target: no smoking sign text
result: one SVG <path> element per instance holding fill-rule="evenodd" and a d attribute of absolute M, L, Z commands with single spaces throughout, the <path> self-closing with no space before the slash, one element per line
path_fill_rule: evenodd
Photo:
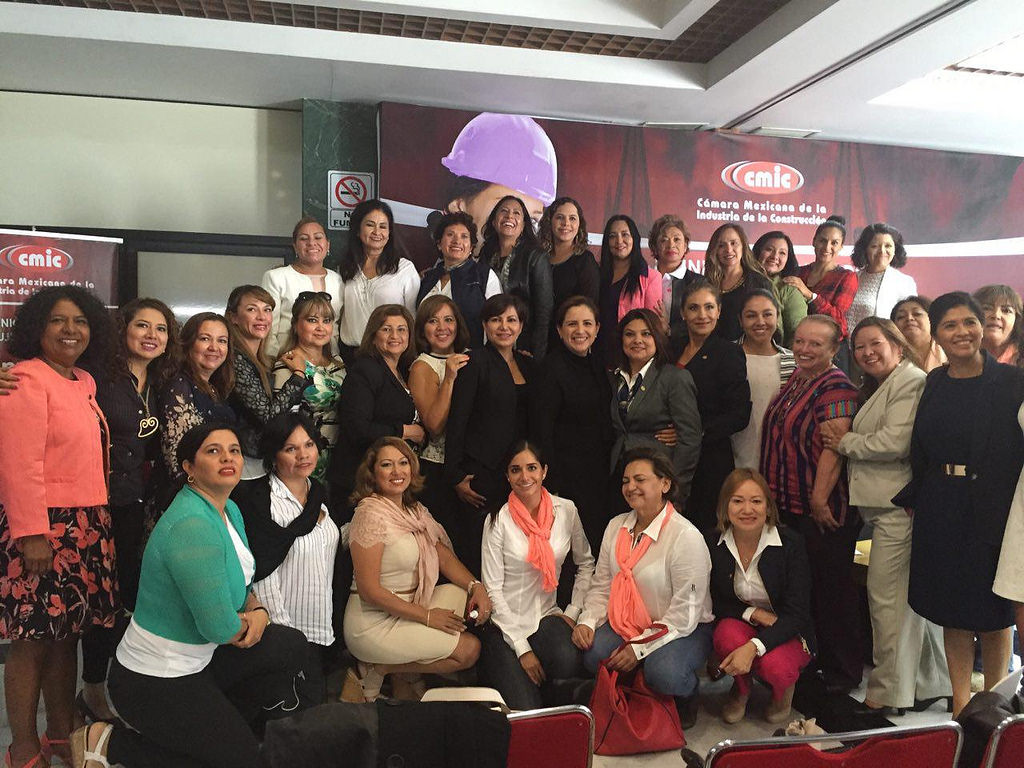
<path fill-rule="evenodd" d="M 348 228 L 352 211 L 358 204 L 373 197 L 374 174 L 345 171 L 328 171 L 328 224 L 330 230 L 343 230 Z"/>

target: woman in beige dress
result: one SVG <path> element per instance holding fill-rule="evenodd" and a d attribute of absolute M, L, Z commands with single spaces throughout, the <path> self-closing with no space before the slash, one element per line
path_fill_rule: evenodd
<path fill-rule="evenodd" d="M 417 457 L 403 440 L 388 436 L 373 443 L 357 471 L 352 501 L 357 504 L 350 528 L 350 546 L 354 569 L 354 587 L 347 604 L 344 621 L 344 636 L 347 648 L 357 659 L 364 700 L 377 699 L 384 677 L 392 672 L 404 675 L 445 674 L 470 668 L 478 659 L 480 644 L 476 637 L 465 631 L 468 620 L 480 625 L 490 618 L 491 604 L 484 587 L 453 554 L 447 534 L 415 496 L 422 486 Z M 440 573 L 452 583 L 435 586 Z"/>
<path fill-rule="evenodd" d="M 1024 637 L 1024 472 L 1022 472 L 1017 484 L 1014 497 L 1010 508 L 993 589 L 995 593 L 1014 602 L 1015 618 L 1019 637 Z M 1024 431 L 1024 405 L 1018 410 L 1018 423 Z"/>

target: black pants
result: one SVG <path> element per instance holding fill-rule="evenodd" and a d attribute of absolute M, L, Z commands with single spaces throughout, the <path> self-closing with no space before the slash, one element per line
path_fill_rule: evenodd
<path fill-rule="evenodd" d="M 477 669 L 485 684 L 498 690 L 510 708 L 520 710 L 536 709 L 544 706 L 542 688 L 535 685 L 523 669 L 515 652 L 505 641 L 498 627 L 491 626 L 478 634 L 482 647 Z M 537 656 L 545 673 L 546 685 L 556 680 L 569 680 L 590 677 L 583 667 L 582 654 L 571 642 L 572 629 L 559 615 L 543 617 L 536 632 L 528 638 L 531 649 Z"/>
<path fill-rule="evenodd" d="M 111 764 L 120 763 L 129 768 L 255 768 L 266 765 L 253 727 L 265 720 L 282 718 L 319 703 L 318 692 L 311 691 L 302 668 L 310 657 L 305 637 L 298 630 L 269 624 L 260 642 L 247 650 L 228 645 L 218 646 L 209 665 L 199 673 L 175 678 L 162 678 L 131 672 L 115 660 L 111 666 L 109 685 L 111 699 L 120 716 L 135 730 L 115 729 L 109 742 L 108 759 Z"/>
<path fill-rule="evenodd" d="M 800 517 L 799 528 L 805 539 L 812 579 L 812 595 L 811 610 L 818 642 L 818 664 L 825 675 L 842 679 L 856 686 L 861 682 L 865 655 L 864 636 L 857 588 L 853 578 L 854 568 L 853 558 L 861 522 L 854 509 L 847 512 L 846 524 L 837 530 L 821 532 L 809 514 Z"/>
<path fill-rule="evenodd" d="M 134 611 L 138 588 L 144 529 L 144 503 L 140 501 L 124 505 L 110 505 L 117 568 L 118 588 L 122 606 L 128 612 Z M 105 681 L 109 662 L 128 624 L 127 616 L 121 615 L 114 627 L 92 627 L 82 635 L 82 654 L 83 658 L 82 679 L 84 683 L 97 684 Z"/>

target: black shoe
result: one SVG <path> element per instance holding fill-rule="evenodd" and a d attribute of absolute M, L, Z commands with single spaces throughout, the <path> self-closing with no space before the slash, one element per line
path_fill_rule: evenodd
<path fill-rule="evenodd" d="M 865 716 L 878 715 L 886 717 L 892 717 L 905 716 L 907 709 L 888 706 L 875 707 L 871 707 L 861 702 L 853 708 L 853 714 L 860 716 Z"/>
<path fill-rule="evenodd" d="M 946 712 L 952 712 L 952 696 L 937 696 L 925 699 L 915 699 L 915 704 L 909 709 L 914 712 L 922 712 L 928 709 L 938 701 L 945 700 L 946 706 Z"/>
<path fill-rule="evenodd" d="M 684 732 L 694 726 L 697 719 L 699 708 L 699 695 L 697 690 L 694 693 L 686 697 L 678 696 L 674 697 L 675 703 L 680 720 L 681 725 Z"/>
<path fill-rule="evenodd" d="M 823 683 L 827 694 L 836 696 L 841 695 L 847 695 L 858 686 L 859 681 L 853 681 L 843 675 L 832 672 L 819 672 L 818 676 Z"/>

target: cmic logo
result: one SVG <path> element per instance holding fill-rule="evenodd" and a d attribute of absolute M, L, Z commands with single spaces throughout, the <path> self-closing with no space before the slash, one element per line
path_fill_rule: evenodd
<path fill-rule="evenodd" d="M 48 247 L 40 251 L 39 246 L 23 245 L 15 245 L 0 249 L 0 263 L 15 269 L 26 268 L 42 271 L 61 271 L 69 269 L 73 265 L 74 261 L 70 254 L 57 248 Z"/>
<path fill-rule="evenodd" d="M 786 194 L 800 189 L 804 183 L 804 178 L 801 172 L 794 168 L 784 164 L 765 161 L 741 161 L 730 165 L 723 169 L 721 176 L 723 182 L 729 187 L 738 191 L 769 195 Z"/>

